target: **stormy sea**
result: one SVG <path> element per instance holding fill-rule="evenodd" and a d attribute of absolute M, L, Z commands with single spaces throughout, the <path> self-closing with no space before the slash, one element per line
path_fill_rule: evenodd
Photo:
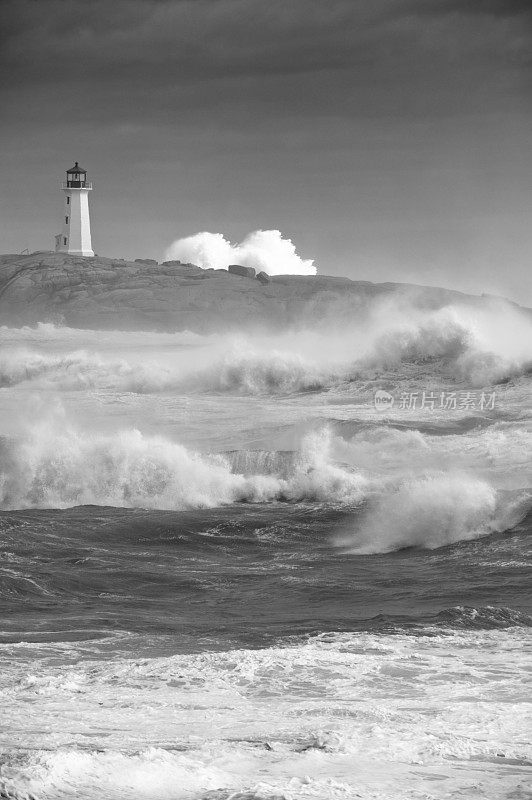
<path fill-rule="evenodd" d="M 476 310 L 451 306 L 414 313 L 387 312 L 354 330 L 315 329 L 279 334 L 99 332 L 42 324 L 32 328 L 0 328 L 0 709 L 0 797 L 21 799 L 234 800 L 509 798 L 530 798 L 530 675 L 531 387 L 532 317 L 512 306 L 494 302 Z"/>

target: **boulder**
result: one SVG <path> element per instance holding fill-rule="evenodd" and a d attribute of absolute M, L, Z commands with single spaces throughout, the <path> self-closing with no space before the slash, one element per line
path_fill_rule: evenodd
<path fill-rule="evenodd" d="M 145 259 L 137 258 L 136 260 L 135 258 L 135 263 L 139 263 L 149 265 L 158 265 L 157 261 L 153 259 Z"/>
<path fill-rule="evenodd" d="M 232 274 L 253 279 L 255 278 L 256 274 L 255 268 L 234 264 L 228 266 L 228 273 Z"/>
<path fill-rule="evenodd" d="M 256 275 L 256 279 L 262 284 L 267 284 L 271 281 L 270 277 L 266 272 L 262 271 Z"/>

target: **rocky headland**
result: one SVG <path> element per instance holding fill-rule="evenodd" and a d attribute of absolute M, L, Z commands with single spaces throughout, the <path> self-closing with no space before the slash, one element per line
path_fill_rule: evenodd
<path fill-rule="evenodd" d="M 0 324 L 14 326 L 51 322 L 79 328 L 161 331 L 189 330 L 200 333 L 246 328 L 269 330 L 314 326 L 324 322 L 337 325 L 347 323 L 366 309 L 372 300 L 390 295 L 403 296 L 418 307 L 436 308 L 452 303 L 478 305 L 486 304 L 487 298 L 439 288 L 396 283 L 375 283 L 325 275 L 309 276 L 285 275 L 268 278 L 219 270 L 204 270 L 194 265 L 171 262 L 160 264 L 151 260 L 128 261 L 101 257 L 83 258 L 61 253 L 40 252 L 27 255 L 0 255 Z"/>

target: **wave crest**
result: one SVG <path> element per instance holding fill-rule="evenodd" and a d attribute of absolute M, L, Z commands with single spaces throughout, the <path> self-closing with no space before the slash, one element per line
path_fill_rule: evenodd
<path fill-rule="evenodd" d="M 79 390 L 97 388 L 117 389 L 141 394 L 168 391 L 238 393 L 248 395 L 271 395 L 320 390 L 334 382 L 334 378 L 330 373 L 295 353 L 275 351 L 264 353 L 249 351 L 245 353 L 238 349 L 226 355 L 214 365 L 196 369 L 189 366 L 167 365 L 152 360 L 137 364 L 124 359 L 106 359 L 83 350 L 60 355 L 41 354 L 25 350 L 17 350 L 0 356 L 0 387 L 10 387 L 26 382 L 50 384 L 64 390 Z"/>
<path fill-rule="evenodd" d="M 508 380 L 528 373 L 532 367 L 530 348 L 532 341 L 532 325 L 530 317 L 506 303 L 500 302 L 484 308 L 472 308 L 457 306 L 447 306 L 435 311 L 421 313 L 412 309 L 409 315 L 404 308 L 399 315 L 396 309 L 385 306 L 389 318 L 381 308 L 379 320 L 374 322 L 374 336 L 362 362 L 365 366 L 384 370 L 396 367 L 402 363 L 422 364 L 440 362 L 435 371 L 456 380 L 466 380 L 475 388 Z"/>
<path fill-rule="evenodd" d="M 418 547 L 433 549 L 461 541 L 474 539 L 492 533 L 504 531 L 514 526 L 523 518 L 530 503 L 530 498 L 522 496 L 511 501 L 506 501 L 499 497 L 495 489 L 485 481 L 463 474 L 443 474 L 439 473 L 406 481 L 390 492 L 384 494 L 370 506 L 359 529 L 343 545 L 348 545 L 351 552 L 365 554 L 388 552 L 407 547 Z"/>
<path fill-rule="evenodd" d="M 190 385 L 209 391 L 236 392 L 253 395 L 266 394 L 287 394 L 296 392 L 315 391 L 325 388 L 333 382 L 333 376 L 319 366 L 308 361 L 296 353 L 273 351 L 269 353 L 234 353 L 224 359 L 220 365 L 207 370 L 189 379 Z"/>
<path fill-rule="evenodd" d="M 0 387 L 9 387 L 25 382 L 51 381 L 65 389 L 82 389 L 94 386 L 108 386 L 124 385 L 128 382 L 134 380 L 134 367 L 125 360 L 106 360 L 82 350 L 57 356 L 22 350 L 2 354 L 0 361 Z"/>
<path fill-rule="evenodd" d="M 369 307 L 340 332 L 308 329 L 271 336 L 222 334 L 216 337 L 185 334 L 146 334 L 146 342 L 139 348 L 139 333 L 113 332 L 100 340 L 91 332 L 72 331 L 70 337 L 60 336 L 44 326 L 23 337 L 28 343 L 26 348 L 10 349 L 20 341 L 9 328 L 0 328 L 0 341 L 9 345 L 0 357 L 0 386 L 12 386 L 25 381 L 51 383 L 54 388 L 78 389 L 103 387 L 141 393 L 166 391 L 189 392 L 224 392 L 254 395 L 273 395 L 326 389 L 356 382 L 360 385 L 386 374 L 393 381 L 426 377 L 428 370 L 434 380 L 465 381 L 472 387 L 486 386 L 527 374 L 531 369 L 532 323 L 526 313 L 501 303 L 493 307 L 472 308 L 458 305 L 428 310 L 402 305 L 396 297 L 381 306 Z M 63 353 L 32 351 L 31 346 L 56 349 L 61 344 Z M 87 348 L 68 352 L 63 350 L 73 341 Z"/>
<path fill-rule="evenodd" d="M 473 607 L 458 606 L 446 609 L 438 614 L 437 622 L 453 629 L 480 629 L 495 630 L 516 627 L 532 627 L 532 618 L 529 614 L 515 609 L 504 607 L 485 606 L 477 608 Z"/>
<path fill-rule="evenodd" d="M 346 504 L 359 502 L 366 490 L 367 480 L 359 473 L 332 463 L 330 452 L 330 438 L 327 431 L 309 434 L 303 441 L 292 468 L 285 477 L 269 474 L 244 475 L 233 472 L 230 461 L 220 455 L 200 455 L 162 437 L 144 436 L 137 430 L 127 430 L 111 436 L 85 434 L 71 428 L 60 432 L 43 423 L 24 438 L 0 449 L 0 507 L 7 509 L 26 507 L 61 508 L 87 504 L 181 510 L 214 507 L 237 502 L 268 502 L 274 500 L 300 501 L 305 500 Z"/>

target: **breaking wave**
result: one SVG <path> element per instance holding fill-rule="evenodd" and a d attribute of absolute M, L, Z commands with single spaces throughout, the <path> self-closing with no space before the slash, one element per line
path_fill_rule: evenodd
<path fill-rule="evenodd" d="M 29 348 L 5 349 L 0 358 L 0 388 L 25 383 L 66 390 L 113 389 L 137 393 L 178 392 L 222 392 L 250 395 L 271 395 L 324 390 L 347 384 L 364 385 L 383 375 L 394 381 L 426 374 L 428 368 L 434 380 L 466 382 L 471 387 L 481 387 L 507 381 L 528 373 L 532 368 L 532 324 L 522 315 L 512 312 L 506 321 L 513 340 L 498 330 L 506 318 L 495 317 L 495 332 L 488 336 L 489 316 L 476 321 L 459 309 L 449 307 L 436 312 L 388 321 L 385 327 L 379 322 L 368 322 L 366 328 L 346 329 L 341 336 L 309 332 L 263 339 L 259 337 L 194 337 L 192 344 L 183 344 L 183 335 L 176 335 L 174 348 L 171 335 L 163 334 L 158 348 L 156 334 L 150 334 L 149 356 L 137 346 L 138 335 L 114 332 L 117 342 L 108 355 L 106 348 L 93 351 L 94 341 L 86 342 L 90 348 L 61 353 L 39 352 Z M 48 341 L 51 337 L 47 330 L 43 334 Z M 125 351 L 122 357 L 115 357 L 121 350 Z"/>
<path fill-rule="evenodd" d="M 220 455 L 201 455 L 161 437 L 144 436 L 137 430 L 130 430 L 109 436 L 83 433 L 70 428 L 60 431 L 42 423 L 25 438 L 3 445 L 0 451 L 0 506 L 5 509 L 26 507 L 61 508 L 87 504 L 181 510 L 214 507 L 237 502 L 299 501 L 304 500 L 348 504 L 360 502 L 366 492 L 367 481 L 361 474 L 348 468 L 335 465 L 330 458 L 330 439 L 326 431 L 309 434 L 303 441 L 292 468 L 285 477 L 271 474 L 244 475 L 233 472 L 230 460 Z"/>
<path fill-rule="evenodd" d="M 1 354 L 0 363 L 0 387 L 9 387 L 26 382 L 51 381 L 60 389 L 84 389 L 96 386 L 121 386 L 125 388 L 129 384 L 133 385 L 137 379 L 134 367 L 125 360 L 107 360 L 83 350 L 57 356 L 21 350 Z"/>
<path fill-rule="evenodd" d="M 479 387 L 505 381 L 527 373 L 532 369 L 532 321 L 531 316 L 502 302 L 483 308 L 471 308 L 459 306 L 448 306 L 428 312 L 403 309 L 399 310 L 388 302 L 379 309 L 370 328 L 373 332 L 372 342 L 361 362 L 362 366 L 384 370 L 396 367 L 402 363 L 425 364 L 439 362 L 439 371 L 444 375 L 455 380 L 467 380 L 471 386 Z"/>
<path fill-rule="evenodd" d="M 434 471 L 402 481 L 389 473 L 379 476 L 371 466 L 375 456 L 362 451 L 357 465 L 356 444 L 341 442 L 327 427 L 304 435 L 297 451 L 238 451 L 213 455 L 196 453 L 177 443 L 158 436 L 145 436 L 137 430 L 127 430 L 111 435 L 84 433 L 66 425 L 62 428 L 43 422 L 21 439 L 0 443 L 0 508 L 61 508 L 91 504 L 105 506 L 178 510 L 212 508 L 234 503 L 313 502 L 343 506 L 349 519 L 349 532 L 335 543 L 353 553 L 366 554 L 393 551 L 407 547 L 436 548 L 513 528 L 530 508 L 530 495 L 523 490 L 501 493 L 484 480 L 465 473 Z"/>
<path fill-rule="evenodd" d="M 169 367 L 156 362 L 132 363 L 125 358 L 109 360 L 85 351 L 78 351 L 59 356 L 22 352 L 4 354 L 0 359 L 0 387 L 11 387 L 25 383 L 31 383 L 40 387 L 73 391 L 77 390 L 108 389 L 143 394 L 163 392 L 196 393 L 208 392 L 263 396 L 328 390 L 346 383 L 364 386 L 368 379 L 375 378 L 379 370 L 385 371 L 401 365 L 401 360 L 378 362 L 374 359 L 362 366 L 356 362 L 332 368 L 304 357 L 297 353 L 275 351 L 268 353 L 231 353 L 217 360 L 216 364 L 194 370 L 186 366 Z M 435 372 L 436 378 L 463 381 L 469 376 L 468 386 L 477 387 L 490 385 L 526 374 L 531 367 L 527 364 L 504 364 L 492 354 L 464 354 L 454 363 L 452 372 L 443 367 Z M 414 363 L 421 365 L 422 358 Z"/>
<path fill-rule="evenodd" d="M 169 366 L 153 361 L 136 364 L 125 359 L 107 359 L 82 350 L 58 356 L 24 351 L 5 353 L 0 358 L 0 387 L 8 387 L 28 382 L 65 390 L 80 390 L 98 388 L 116 389 L 137 393 L 152 393 L 169 391 L 190 392 L 225 392 L 252 395 L 285 394 L 320 390 L 333 383 L 335 379 L 330 372 L 295 353 L 274 352 L 262 353 L 234 351 L 216 360 L 216 364 L 195 370 L 186 365 Z"/>
<path fill-rule="evenodd" d="M 365 554 L 392 551 L 408 547 L 418 547 L 433 549 L 510 529 L 523 519 L 531 503 L 530 494 L 524 493 L 505 499 L 487 482 L 465 474 L 440 473 L 405 481 L 396 488 L 382 494 L 371 505 L 357 530 L 339 544 L 347 545 L 351 552 Z"/>
<path fill-rule="evenodd" d="M 332 374 L 317 364 L 313 364 L 298 354 L 273 351 L 269 353 L 234 354 L 224 359 L 220 365 L 189 379 L 189 385 L 195 388 L 201 388 L 208 391 L 239 392 L 252 395 L 269 394 L 285 394 L 308 391 L 316 391 L 327 387 L 335 381 Z"/>

